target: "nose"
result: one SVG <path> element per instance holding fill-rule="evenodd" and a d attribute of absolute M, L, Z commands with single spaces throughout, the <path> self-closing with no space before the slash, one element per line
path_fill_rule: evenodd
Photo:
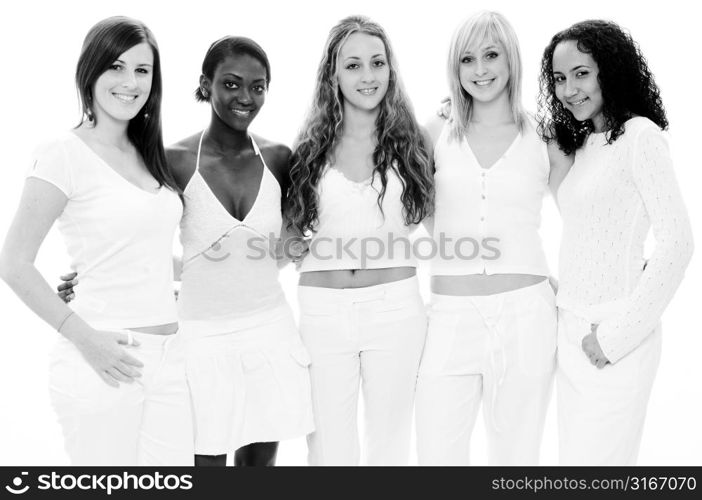
<path fill-rule="evenodd" d="M 373 82 L 375 80 L 375 76 L 371 67 L 372 66 L 365 66 L 363 67 L 362 78 L 362 82 L 365 83 Z"/>
<path fill-rule="evenodd" d="M 484 75 L 487 71 L 487 69 L 485 63 L 480 59 L 477 60 L 476 70 L 476 74 L 479 75 Z"/>
<path fill-rule="evenodd" d="M 125 75 L 122 84 L 123 87 L 127 89 L 133 89 L 137 87 L 137 83 L 136 76 L 134 72 L 124 72 Z"/>
<path fill-rule="evenodd" d="M 237 94 L 237 102 L 241 103 L 242 104 L 248 104 L 252 102 L 251 96 L 249 91 L 246 87 L 242 87 L 238 93 Z"/>
<path fill-rule="evenodd" d="M 565 87 L 564 92 L 566 97 L 571 97 L 577 94 L 578 93 L 578 89 L 572 79 L 566 78 L 565 83 Z"/>

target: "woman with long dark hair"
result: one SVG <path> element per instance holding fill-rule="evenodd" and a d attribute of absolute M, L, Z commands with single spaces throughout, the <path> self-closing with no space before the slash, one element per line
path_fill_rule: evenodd
<path fill-rule="evenodd" d="M 39 149 L 29 172 L 20 204 L 0 257 L 1 276 L 30 308 L 62 335 L 51 354 L 50 382 L 51 398 L 64 433 L 66 448 L 73 465 L 192 465 L 192 424 L 183 355 L 172 288 L 173 270 L 170 257 L 174 232 L 183 211 L 178 188 L 167 166 L 161 136 L 161 75 L 158 47 L 150 30 L 138 20 L 113 16 L 96 24 L 87 34 L 77 66 L 76 81 L 84 114 L 78 127 Z M 73 270 L 81 274 L 82 293 L 69 307 L 56 297 L 33 263 L 45 235 L 56 220 L 68 247 Z"/>
<path fill-rule="evenodd" d="M 619 465 L 635 463 L 644 424 L 646 408 L 659 361 L 661 344 L 660 318 L 682 279 L 693 250 L 692 234 L 685 206 L 680 194 L 663 131 L 669 126 L 657 85 L 642 53 L 629 35 L 613 22 L 593 20 L 578 23 L 556 34 L 544 51 L 540 81 L 540 129 L 546 140 L 557 145 L 565 154 L 575 153 L 575 162 L 558 189 L 557 200 L 563 219 L 557 304 L 559 308 L 558 361 L 557 377 L 560 460 L 562 464 Z M 651 227 L 656 240 L 655 250 L 646 260 L 643 245 Z"/>
<path fill-rule="evenodd" d="M 432 212 L 433 196 L 431 161 L 400 80 L 392 49 L 383 28 L 365 17 L 347 17 L 330 30 L 318 71 L 312 106 L 294 147 L 288 215 L 295 230 L 309 238 L 309 252 L 301 263 L 298 296 L 301 310 L 300 331 L 312 360 L 310 368 L 316 430 L 309 438 L 309 463 L 317 465 L 359 464 L 360 456 L 357 421 L 359 382 L 363 389 L 365 416 L 365 461 L 369 464 L 403 464 L 408 460 L 412 411 L 417 371 L 426 333 L 426 318 L 416 279 L 416 262 L 407 239 L 411 228 Z"/>

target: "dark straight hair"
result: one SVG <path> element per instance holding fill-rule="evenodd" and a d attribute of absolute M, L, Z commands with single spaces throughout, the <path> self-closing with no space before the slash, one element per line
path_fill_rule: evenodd
<path fill-rule="evenodd" d="M 163 144 L 161 120 L 162 81 L 158 46 L 152 32 L 141 21 L 121 16 L 113 16 L 105 19 L 94 25 L 86 35 L 76 69 L 76 85 L 82 108 L 81 126 L 87 120 L 97 123 L 93 110 L 93 89 L 97 80 L 122 54 L 138 44 L 147 43 L 151 47 L 154 57 L 151 90 L 148 98 L 142 109 L 129 123 L 127 131 L 128 137 L 143 159 L 148 170 L 161 186 L 165 185 L 177 192 L 180 191 L 168 166 Z"/>

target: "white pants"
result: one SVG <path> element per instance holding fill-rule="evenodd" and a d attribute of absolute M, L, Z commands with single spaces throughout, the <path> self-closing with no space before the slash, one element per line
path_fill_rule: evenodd
<path fill-rule="evenodd" d="M 359 380 L 362 384 L 365 413 L 364 463 L 371 465 L 402 465 L 408 462 L 412 414 L 418 367 L 426 334 L 426 316 L 416 277 L 385 284 L 355 289 L 335 289 L 300 286 L 298 294 L 301 309 L 300 333 L 313 361 L 310 366 L 313 406 L 316 431 L 308 437 L 310 465 L 356 465 L 361 461 L 357 424 Z"/>
<path fill-rule="evenodd" d="M 513 291 L 486 296 L 450 296 L 433 294 L 429 317 L 429 328 L 417 386 L 416 419 L 418 461 L 423 465 L 468 465 L 470 457 L 470 439 L 479 407 L 483 404 L 487 435 L 489 463 L 495 465 L 521 465 L 538 463 L 542 433 L 555 367 L 556 333 L 556 312 L 553 292 L 547 280 L 538 284 Z"/>
<path fill-rule="evenodd" d="M 614 364 L 608 364 L 601 370 L 592 365 L 581 347 L 582 338 L 590 333 L 591 321 L 564 309 L 559 309 L 557 390 L 559 435 L 559 462 L 564 465 L 634 465 L 638 454 L 648 401 L 660 358 L 661 346 L 660 326 L 633 351 Z"/>
<path fill-rule="evenodd" d="M 138 347 L 124 346 L 130 354 L 143 363 L 142 376 L 131 383 L 120 383 L 118 388 L 107 385 L 88 364 L 74 344 L 62 337 L 52 350 L 49 376 L 51 400 L 64 434 L 65 446 L 72 465 L 110 465 L 119 466 L 142 465 L 194 465 L 193 431 L 190 400 L 185 375 L 184 351 L 179 335 L 156 335 L 133 332 L 134 338 L 141 342 Z"/>

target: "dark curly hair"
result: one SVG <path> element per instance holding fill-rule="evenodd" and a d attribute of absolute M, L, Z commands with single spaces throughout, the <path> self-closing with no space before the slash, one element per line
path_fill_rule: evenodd
<path fill-rule="evenodd" d="M 576 41 L 578 50 L 590 55 L 598 66 L 598 79 L 603 99 L 603 113 L 607 142 L 611 145 L 624 131 L 624 123 L 634 115 L 646 117 L 663 129 L 669 126 L 660 95 L 660 91 L 636 42 L 614 22 L 599 20 L 589 20 L 578 23 L 556 34 L 544 51 L 539 81 L 540 91 L 538 101 L 538 130 L 546 142 L 555 140 L 563 153 L 570 154 L 580 147 L 595 127 L 591 120 L 577 121 L 556 96 L 552 62 L 555 49 L 558 44 L 565 41 Z"/>
<path fill-rule="evenodd" d="M 329 161 L 340 136 L 343 119 L 343 98 L 337 82 L 337 60 L 341 48 L 352 33 L 363 33 L 380 38 L 384 43 L 389 63 L 390 79 L 387 92 L 380 106 L 380 111 L 375 121 L 377 144 L 373 156 L 376 171 L 382 183 L 377 202 L 382 212 L 382 203 L 386 190 L 388 169 L 396 169 L 403 185 L 401 197 L 406 224 L 418 223 L 433 212 L 433 165 L 399 76 L 392 49 L 386 34 L 380 25 L 363 16 L 352 16 L 344 19 L 331 29 L 317 73 L 317 80 L 312 106 L 295 143 L 291 163 L 291 184 L 286 212 L 290 227 L 294 226 L 300 232 L 314 231 L 318 218 L 319 203 L 317 188 L 325 167 Z"/>

